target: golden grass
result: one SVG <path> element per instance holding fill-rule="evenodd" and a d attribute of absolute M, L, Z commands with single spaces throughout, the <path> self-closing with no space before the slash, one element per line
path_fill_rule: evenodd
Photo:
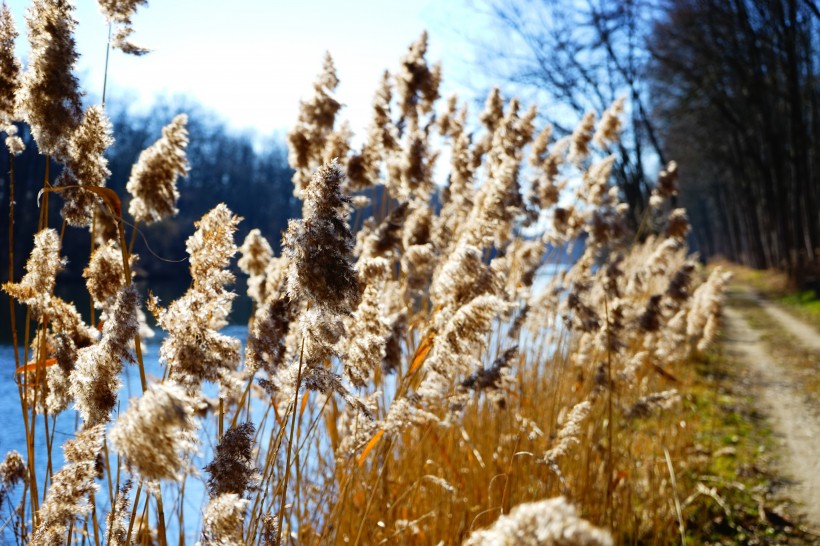
<path fill-rule="evenodd" d="M 709 267 L 720 267 L 732 273 L 734 283 L 752 288 L 759 293 L 769 297 L 780 297 L 793 292 L 795 288 L 792 282 L 784 272 L 773 269 L 761 270 L 755 269 L 729 261 L 723 258 L 717 257 L 709 260 Z"/>

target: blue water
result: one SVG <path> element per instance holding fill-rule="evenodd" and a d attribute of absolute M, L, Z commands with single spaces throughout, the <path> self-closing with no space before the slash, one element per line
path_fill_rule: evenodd
<path fill-rule="evenodd" d="M 26 437 L 18 391 L 14 376 L 15 362 L 12 346 L 0 345 L 0 460 L 11 450 L 18 450 L 26 460 Z M 205 487 L 205 475 L 187 477 L 183 512 L 186 525 L 186 544 L 192 544 L 199 539 L 202 504 L 206 496 Z M 64 460 L 61 446 L 65 440 L 73 438 L 76 430 L 82 422 L 74 408 L 70 407 L 56 418 L 56 426 L 52 427 L 52 418 L 49 416 L 49 432 L 53 427 L 54 445 L 52 452 L 52 465 L 55 472 L 62 467 Z M 159 335 L 143 343 L 143 358 L 149 383 L 162 377 L 164 367 L 159 363 L 158 352 L 163 338 Z M 41 502 L 43 481 L 47 464 L 46 440 L 43 416 L 37 415 L 35 427 L 35 456 Z M 122 376 L 123 384 L 119 398 L 119 411 L 126 411 L 129 399 L 141 393 L 138 367 L 126 363 Z M 168 531 L 169 543 L 176 543 L 179 533 L 176 523 L 177 519 L 171 512 L 174 508 L 177 488 L 173 485 L 164 495 L 166 518 L 169 522 Z M 99 483 L 100 491 L 97 495 L 98 512 L 108 513 L 110 504 L 106 477 Z M 190 463 L 200 470 L 212 459 L 213 445 L 204 445 Z M 222 329 L 223 334 L 245 341 L 248 327 L 233 325 Z M 201 423 L 200 437 L 215 438 L 215 419 L 208 419 Z M 0 544 L 14 544 L 15 540 L 8 525 L 0 533 Z M 0 528 L 5 523 L 10 514 L 7 500 L 0 510 Z M 112 480 L 116 481 L 116 454 L 111 452 Z M 215 385 L 205 385 L 206 396 L 213 396 L 217 394 Z M 19 485 L 9 500 L 16 504 L 20 500 Z M 131 490 L 132 499 L 137 484 Z M 122 479 L 127 477 L 123 470 Z"/>

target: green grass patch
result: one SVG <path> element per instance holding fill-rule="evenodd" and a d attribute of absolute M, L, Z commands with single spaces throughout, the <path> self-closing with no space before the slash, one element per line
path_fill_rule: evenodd
<path fill-rule="evenodd" d="M 802 346 L 800 342 L 780 325 L 781 324 L 757 304 L 741 307 L 743 315 L 751 326 L 758 331 L 761 339 L 765 344 L 770 355 L 783 365 L 790 369 L 800 380 L 802 387 L 806 392 L 816 395 L 820 394 L 820 361 L 815 353 L 811 350 Z"/>
<path fill-rule="evenodd" d="M 811 323 L 816 327 L 820 327 L 820 299 L 814 290 L 809 290 L 801 292 L 788 294 L 777 299 L 777 301 L 793 311 L 802 318 Z"/>
<path fill-rule="evenodd" d="M 716 348 L 696 361 L 697 375 L 685 401 L 685 411 L 691 424 L 695 427 L 696 453 L 688 470 L 680 478 L 681 489 L 685 494 L 683 512 L 686 523 L 687 544 L 717 544 L 730 545 L 753 544 L 812 544 L 816 538 L 802 531 L 788 513 L 785 500 L 778 493 L 786 482 L 773 471 L 777 442 L 766 420 L 756 407 L 754 390 L 740 364 Z"/>

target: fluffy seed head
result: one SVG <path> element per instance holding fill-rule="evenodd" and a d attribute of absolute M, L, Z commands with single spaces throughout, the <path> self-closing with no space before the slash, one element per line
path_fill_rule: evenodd
<path fill-rule="evenodd" d="M 70 225 L 79 226 L 86 226 L 91 224 L 98 199 L 96 195 L 89 191 L 80 188 L 94 186 L 103 187 L 110 173 L 104 153 L 113 142 L 110 123 L 102 108 L 98 106 L 92 106 L 86 112 L 81 123 L 68 139 L 64 157 L 65 168 L 56 181 L 56 186 L 81 186 L 77 188 L 69 188 L 61 193 L 65 201 L 61 214 Z"/>
<path fill-rule="evenodd" d="M 287 348 L 286 341 L 287 335 L 290 328 L 291 312 L 289 302 L 284 295 L 260 306 L 255 313 L 253 324 L 248 335 L 246 354 L 246 365 L 250 371 L 255 372 L 262 368 L 272 375 L 284 362 Z"/>
<path fill-rule="evenodd" d="M 592 407 L 591 403 L 587 399 L 575 405 L 570 411 L 557 436 L 558 442 L 546 453 L 545 458 L 548 462 L 554 462 L 559 458 L 567 455 L 572 445 L 580 443 L 580 438 L 582 434 L 581 426 L 587 418 Z"/>
<path fill-rule="evenodd" d="M 150 224 L 177 213 L 176 205 L 179 195 L 176 185 L 178 177 L 187 175 L 189 167 L 185 150 L 188 144 L 187 117 L 184 113 L 174 118 L 170 124 L 163 128 L 161 138 L 140 154 L 138 161 L 133 168 L 126 189 L 133 197 L 129 206 L 129 212 L 136 221 Z"/>
<path fill-rule="evenodd" d="M 578 515 L 574 507 L 563 496 L 550 499 L 518 505 L 507 515 L 502 515 L 490 528 L 472 533 L 463 546 L 611 546 L 613 542 L 609 532 L 595 527 Z"/>
<path fill-rule="evenodd" d="M 670 161 L 664 169 L 659 173 L 657 183 L 652 193 L 662 198 L 674 196 L 678 194 L 678 172 L 676 162 Z"/>
<path fill-rule="evenodd" d="M 622 124 L 620 118 L 623 113 L 624 109 L 625 98 L 622 97 L 616 100 L 603 114 L 592 141 L 598 146 L 605 147 L 607 143 L 614 143 L 618 141 Z"/>
<path fill-rule="evenodd" d="M 404 118 L 411 119 L 417 119 L 419 114 L 429 112 L 433 103 L 439 96 L 438 90 L 441 77 L 440 66 L 436 65 L 431 69 L 428 65 L 425 58 L 428 38 L 427 33 L 423 32 L 419 39 L 411 45 L 407 54 L 402 60 L 401 70 L 396 76 L 399 106 Z"/>
<path fill-rule="evenodd" d="M 148 53 L 148 50 L 135 45 L 127 40 L 133 31 L 132 23 L 131 19 L 136 12 L 138 6 L 147 4 L 147 0 L 98 0 L 100 9 L 108 21 L 117 25 L 111 43 L 112 47 L 119 49 L 127 54 L 132 54 L 138 56 Z"/>
<path fill-rule="evenodd" d="M 0 463 L 0 481 L 7 490 L 17 484 L 26 480 L 26 465 L 20 453 L 14 450 L 10 450 L 6 455 L 2 463 Z"/>
<path fill-rule="evenodd" d="M 193 391 L 198 389 L 203 381 L 219 381 L 239 364 L 241 347 L 238 340 L 221 334 L 217 331 L 226 325 L 235 294 L 226 289 L 225 285 L 234 282 L 234 276 L 227 268 L 237 249 L 233 237 L 239 219 L 223 204 L 219 204 L 196 223 L 197 231 L 185 242 L 189 257 L 192 285 L 186 293 L 164 310 L 154 306 L 159 325 L 169 333 L 160 349 L 160 358 L 171 365 L 170 376 Z"/>
<path fill-rule="evenodd" d="M 314 85 L 314 94 L 307 100 L 300 102 L 300 113 L 297 123 L 288 135 L 289 163 L 296 171 L 293 176 L 294 194 L 301 199 L 301 193 L 309 183 L 312 171 L 324 162 L 327 143 L 332 134 L 336 116 L 342 106 L 334 94 L 339 82 L 332 58 L 328 52 L 325 57 L 323 69 Z"/>
<path fill-rule="evenodd" d="M 109 538 L 109 544 L 112 546 L 127 546 L 127 534 L 129 522 L 129 499 L 128 495 L 132 486 L 132 482 L 129 478 L 123 485 L 117 493 L 113 505 L 106 518 L 106 534 Z"/>
<path fill-rule="evenodd" d="M 44 229 L 34 236 L 34 247 L 26 263 L 26 273 L 19 283 L 4 283 L 3 290 L 19 301 L 27 305 L 44 308 L 49 295 L 53 292 L 57 274 L 64 266 L 65 260 L 60 258 L 59 254 L 60 246 L 59 237 L 56 231 L 52 229 Z"/>
<path fill-rule="evenodd" d="M 136 13 L 137 8 L 141 5 L 147 5 L 147 0 L 98 0 L 98 4 L 101 11 L 109 22 L 125 24 L 130 24 L 132 16 Z"/>
<path fill-rule="evenodd" d="M 383 320 L 384 310 L 381 304 L 381 296 L 384 290 L 384 282 L 388 274 L 389 262 L 383 258 L 372 258 L 358 264 L 361 282 L 365 286 L 360 303 L 348 321 L 347 336 L 341 343 L 341 353 L 345 355 L 345 373 L 355 386 L 364 386 L 372 373 L 381 363 L 385 355 L 385 345 L 388 334 L 388 324 Z"/>
<path fill-rule="evenodd" d="M 105 244 L 95 249 L 87 266 L 83 273 L 89 293 L 93 298 L 95 306 L 100 309 L 105 309 L 111 306 L 118 293 L 119 288 L 124 281 L 121 249 L 115 241 L 111 240 Z"/>
<path fill-rule="evenodd" d="M 252 422 L 247 422 L 232 428 L 225 432 L 222 439 L 217 446 L 214 460 L 203 469 L 211 475 L 208 481 L 208 487 L 211 498 L 215 498 L 224 494 L 233 493 L 241 497 L 258 477 L 258 472 L 254 463 L 253 450 L 255 428 Z"/>
<path fill-rule="evenodd" d="M 234 493 L 226 493 L 213 498 L 208 504 L 203 515 L 203 539 L 201 543 L 204 546 L 240 546 L 244 544 L 242 537 L 242 528 L 244 517 L 249 501 Z"/>
<path fill-rule="evenodd" d="M 248 234 L 239 250 L 242 256 L 239 260 L 237 264 L 242 271 L 251 276 L 264 274 L 265 269 L 268 262 L 273 257 L 273 252 L 271 247 L 267 240 L 263 237 L 259 229 L 252 229 Z"/>
<path fill-rule="evenodd" d="M 312 305 L 336 314 L 348 314 L 359 301 L 358 279 L 352 265 L 352 254 L 354 239 L 346 219 L 345 207 L 351 199 L 342 193 L 343 174 L 336 161 L 323 166 L 314 175 L 304 194 L 304 215 L 301 221 L 291 220 L 287 231 L 283 238 L 283 252 L 289 261 L 287 291 L 292 300 L 307 299 Z"/>
<path fill-rule="evenodd" d="M 595 114 L 592 112 L 588 112 L 584 116 L 579 124 L 577 125 L 572 134 L 568 159 L 572 163 L 579 165 L 589 154 L 589 144 L 593 137 L 593 133 L 595 122 Z"/>
<path fill-rule="evenodd" d="M 110 316 L 104 325 L 102 339 L 96 344 L 78 350 L 76 366 L 70 377 L 71 383 L 70 391 L 85 422 L 90 426 L 108 422 L 115 407 L 121 383 L 119 376 L 122 370 L 122 360 L 134 361 L 130 354 L 129 344 L 137 334 L 139 327 L 137 316 L 137 309 L 139 298 L 135 285 L 131 284 L 122 289 L 118 295 Z"/>
<path fill-rule="evenodd" d="M 25 149 L 25 145 L 21 138 L 17 134 L 17 127 L 14 125 L 9 125 L 3 128 L 7 135 L 5 143 L 11 155 L 20 155 Z"/>
<path fill-rule="evenodd" d="M 80 123 L 82 115 L 81 98 L 78 81 L 72 72 L 78 58 L 73 33 L 76 26 L 73 4 L 68 0 L 35 0 L 26 15 L 30 47 L 29 66 L 23 77 L 22 85 L 18 99 L 18 107 L 24 119 L 30 126 L 41 153 L 62 157 L 69 137 Z"/>
<path fill-rule="evenodd" d="M 239 249 L 241 256 L 237 264 L 242 271 L 249 275 L 247 293 L 259 306 L 267 300 L 266 286 L 266 269 L 273 256 L 273 251 L 270 245 L 258 229 L 252 229 Z"/>
<path fill-rule="evenodd" d="M 78 517 L 85 517 L 92 510 L 87 498 L 97 491 L 95 480 L 98 474 L 97 458 L 101 451 L 104 435 L 104 425 L 99 425 L 94 427 L 85 429 L 78 433 L 75 439 L 67 441 L 63 447 L 66 463 L 61 470 L 54 475 L 46 498 L 40 508 L 39 515 L 40 522 L 33 534 L 29 543 L 33 546 L 50 546 L 65 543 L 69 525 Z"/>
<path fill-rule="evenodd" d="M 14 44 L 17 34 L 10 10 L 4 2 L 0 8 L 0 123 L 7 124 L 16 119 L 15 110 L 15 96 L 20 84 L 21 65 L 14 53 Z"/>
<path fill-rule="evenodd" d="M 669 215 L 665 231 L 666 236 L 673 238 L 684 239 L 689 231 L 690 227 L 685 209 L 679 208 L 672 211 Z"/>
<path fill-rule="evenodd" d="M 115 448 L 124 456 L 127 464 L 148 480 L 175 479 L 183 472 L 186 457 L 196 450 L 197 437 L 195 433 L 196 426 L 193 417 L 194 403 L 181 386 L 170 381 L 153 385 L 139 398 L 132 401 L 130 406 L 119 418 L 110 432 L 110 439 Z"/>
<path fill-rule="evenodd" d="M 455 309 L 482 294 L 497 294 L 501 289 L 500 283 L 493 272 L 482 261 L 481 251 L 476 247 L 468 245 L 460 245 L 448 258 L 444 264 L 436 273 L 430 289 L 431 299 L 438 305 Z"/>

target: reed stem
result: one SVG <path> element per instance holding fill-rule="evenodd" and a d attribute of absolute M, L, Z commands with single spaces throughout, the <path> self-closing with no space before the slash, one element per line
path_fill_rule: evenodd
<path fill-rule="evenodd" d="M 291 455 L 293 450 L 293 441 L 295 428 L 298 412 L 298 394 L 301 383 L 302 370 L 305 339 L 303 337 L 301 345 L 299 364 L 292 408 L 292 418 L 287 449 L 286 465 L 281 505 L 279 515 L 279 532 L 277 540 L 277 545 L 281 544 L 282 531 L 284 527 L 284 516 L 287 497 L 288 483 L 290 472 Z"/>

